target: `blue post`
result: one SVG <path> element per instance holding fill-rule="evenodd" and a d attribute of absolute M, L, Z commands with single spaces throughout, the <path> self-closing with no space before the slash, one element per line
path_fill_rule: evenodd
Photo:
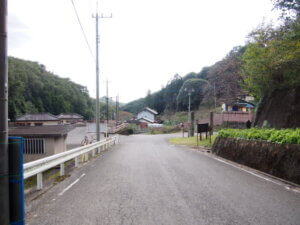
<path fill-rule="evenodd" d="M 24 204 L 24 190 L 23 167 L 23 158 L 24 142 L 24 138 L 20 137 L 9 137 L 9 193 L 10 215 L 10 225 L 25 225 L 25 217 L 24 213 L 25 209 Z"/>

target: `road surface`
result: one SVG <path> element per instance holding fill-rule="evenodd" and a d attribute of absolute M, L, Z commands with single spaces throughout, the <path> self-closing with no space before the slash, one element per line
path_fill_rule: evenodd
<path fill-rule="evenodd" d="M 169 145 L 167 138 L 173 135 L 135 135 L 121 138 L 121 143 L 98 158 L 73 171 L 71 176 L 34 200 L 27 202 L 27 224 L 36 225 L 87 225 L 91 224 L 108 225 L 196 225 L 228 225 L 235 224 L 246 225 L 250 224 L 261 225 L 300 225 L 300 193 L 293 190 L 288 190 L 283 183 L 245 170 L 203 153 L 185 147 Z"/>

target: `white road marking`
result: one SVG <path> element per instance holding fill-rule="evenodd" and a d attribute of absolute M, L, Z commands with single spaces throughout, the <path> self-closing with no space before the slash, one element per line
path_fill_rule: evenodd
<path fill-rule="evenodd" d="M 271 182 L 280 186 L 284 186 L 287 190 L 291 190 L 298 193 L 300 192 L 297 190 L 291 189 L 290 187 L 286 186 L 281 183 L 265 177 L 261 175 L 255 173 L 242 168 L 238 166 L 232 164 L 223 160 L 216 158 L 214 158 L 214 159 L 223 163 L 229 165 L 238 169 L 243 170 L 243 171 L 260 178 L 267 181 Z"/>
<path fill-rule="evenodd" d="M 67 187 L 60 193 L 57 195 L 61 196 L 67 191 L 74 185 L 84 176 L 85 176 L 85 173 L 82 174 L 82 175 Z"/>

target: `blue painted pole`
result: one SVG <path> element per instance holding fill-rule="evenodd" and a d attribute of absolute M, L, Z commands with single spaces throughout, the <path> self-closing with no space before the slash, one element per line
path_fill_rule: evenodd
<path fill-rule="evenodd" d="M 24 193 L 23 160 L 24 138 L 20 137 L 9 137 L 9 193 L 10 215 L 10 225 L 25 225 L 25 217 L 24 213 L 25 209 L 24 198 Z"/>

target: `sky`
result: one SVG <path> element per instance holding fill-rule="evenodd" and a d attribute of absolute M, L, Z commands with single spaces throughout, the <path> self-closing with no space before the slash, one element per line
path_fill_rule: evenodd
<path fill-rule="evenodd" d="M 100 20 L 99 28 L 100 34 L 99 58 L 100 72 L 100 97 L 106 94 L 106 80 L 109 80 L 109 93 L 110 97 L 120 96 L 120 101 L 125 103 L 145 96 L 149 89 L 152 93 L 158 91 L 176 74 L 183 76 L 190 72 L 199 72 L 205 66 L 209 66 L 222 59 L 234 46 L 243 45 L 247 42 L 247 34 L 264 21 L 271 21 L 275 22 L 279 15 L 278 11 L 272 11 L 272 0 L 139 0 L 99 0 L 99 13 L 109 17 L 112 13 L 113 18 Z M 87 87 L 91 97 L 95 97 L 96 88 L 95 63 L 95 20 L 92 16 L 96 11 L 96 0 L 74 0 L 83 27 L 92 50 L 92 55 L 88 48 L 75 14 L 71 0 L 8 0 L 8 55 L 23 59 L 38 62 L 46 66 L 49 71 Z"/>

